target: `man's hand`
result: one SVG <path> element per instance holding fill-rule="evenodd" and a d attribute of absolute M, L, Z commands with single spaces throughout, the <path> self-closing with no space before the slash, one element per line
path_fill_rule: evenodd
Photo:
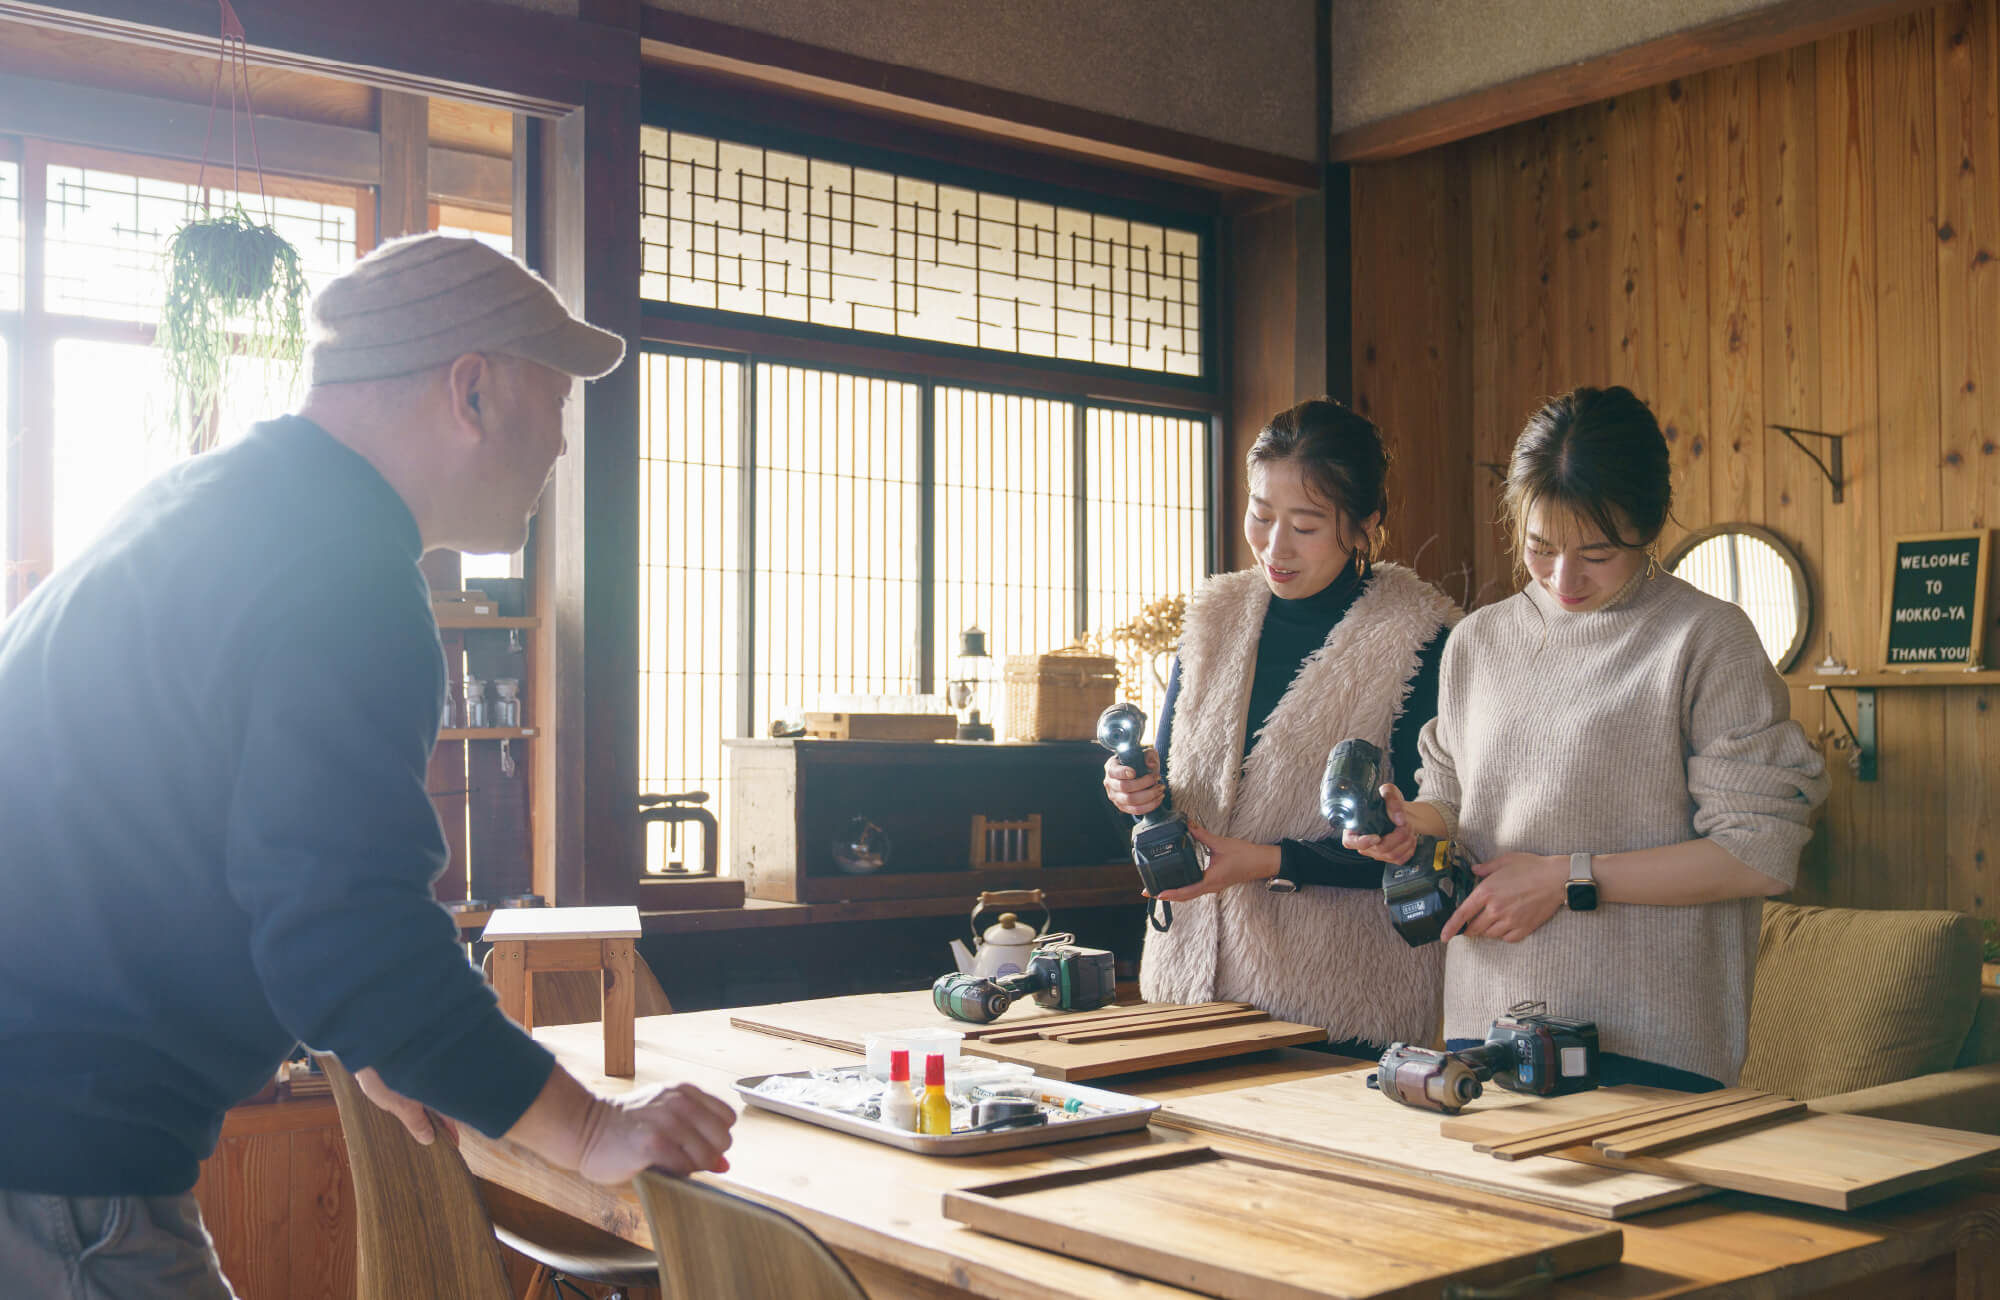
<path fill-rule="evenodd" d="M 691 1085 L 660 1086 L 617 1098 L 597 1098 L 585 1122 L 577 1168 L 584 1177 L 605 1185 L 622 1185 L 646 1168 L 658 1168 L 681 1176 L 699 1171 L 726 1172 L 729 1167 L 724 1153 L 732 1142 L 730 1130 L 737 1117 L 731 1106 Z"/>
<path fill-rule="evenodd" d="M 365 1096 L 375 1105 L 398 1119 L 418 1144 L 428 1146 L 434 1142 L 437 1128 L 441 1126 L 455 1145 L 458 1137 L 454 1123 L 444 1116 L 434 1114 L 421 1104 L 391 1089 L 381 1079 L 376 1070 L 371 1067 L 356 1072 L 355 1078 Z"/>

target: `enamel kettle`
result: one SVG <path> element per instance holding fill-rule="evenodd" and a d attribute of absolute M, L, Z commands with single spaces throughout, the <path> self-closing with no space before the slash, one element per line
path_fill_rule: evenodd
<path fill-rule="evenodd" d="M 997 978 L 1025 970 L 1036 941 L 1048 930 L 1049 916 L 1040 889 L 1019 891 L 982 892 L 971 913 L 969 921 L 974 939 L 974 948 L 968 949 L 964 941 L 955 940 L 950 944 L 959 972 L 981 978 Z M 981 932 L 977 924 L 981 913 L 989 908 L 1002 906 L 1033 906 L 1042 910 L 1040 927 L 1031 929 L 1012 911 L 1000 913 L 995 924 Z"/>

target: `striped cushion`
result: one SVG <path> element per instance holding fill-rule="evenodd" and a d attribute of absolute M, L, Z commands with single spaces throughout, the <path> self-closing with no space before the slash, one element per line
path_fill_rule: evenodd
<path fill-rule="evenodd" d="M 1978 922 L 1958 912 L 1830 909 L 1766 902 L 1754 986 L 1747 1059 L 1741 1073 L 1741 1084 L 1806 1100 L 1874 1086 L 1952 1068 L 1964 1043 L 1977 1006 L 1981 940 Z"/>

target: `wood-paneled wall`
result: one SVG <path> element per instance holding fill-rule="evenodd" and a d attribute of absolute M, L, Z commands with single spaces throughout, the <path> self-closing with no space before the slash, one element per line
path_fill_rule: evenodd
<path fill-rule="evenodd" d="M 1450 590 L 1477 605 L 1512 591 L 1496 472 L 1524 418 L 1545 396 L 1579 384 L 1627 384 L 1652 403 L 1670 437 L 1676 475 L 1676 535 L 1716 521 L 1755 521 L 1789 541 L 1808 568 L 1816 607 L 1804 667 L 1833 647 L 1853 667 L 1878 668 L 1886 540 L 1898 534 L 2000 525 L 2000 243 L 2000 0 L 1964 1 L 1354 172 L 1354 335 L 1357 402 L 1396 436 L 1402 450 L 1393 543 Z M 1863 907 L 1947 907 L 2000 917 L 1994 860 L 2000 852 L 2000 693 L 1986 687 L 1880 691 L 1880 780 L 1861 784 L 1829 748 L 1835 788 L 1794 898 Z M 1816 467 L 1766 426 L 1773 422 L 1846 434 L 1847 499 L 1836 506 Z M 1839 725 L 1819 694 L 1794 690 L 1794 712 L 1810 733 Z M 2000 656 L 2000 629 L 1988 628 L 1988 662 Z"/>
<path fill-rule="evenodd" d="M 203 1167 L 194 1190 L 226 1275 L 242 1300 L 353 1300 L 356 1293 L 356 1231 L 352 1180 L 335 1104 L 330 1098 L 238 1106 L 227 1115 L 219 1146 Z"/>

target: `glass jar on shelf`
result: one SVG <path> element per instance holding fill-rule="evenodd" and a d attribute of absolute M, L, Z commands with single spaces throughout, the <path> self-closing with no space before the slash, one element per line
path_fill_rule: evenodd
<path fill-rule="evenodd" d="M 519 698 L 519 679 L 503 678 L 493 680 L 496 697 L 491 712 L 491 725 L 504 728 L 517 728 L 521 726 L 521 704 Z"/>
<path fill-rule="evenodd" d="M 488 726 L 488 709 L 485 697 L 485 682 L 479 678 L 468 676 L 464 680 L 463 726 L 468 729 L 480 729 Z"/>

